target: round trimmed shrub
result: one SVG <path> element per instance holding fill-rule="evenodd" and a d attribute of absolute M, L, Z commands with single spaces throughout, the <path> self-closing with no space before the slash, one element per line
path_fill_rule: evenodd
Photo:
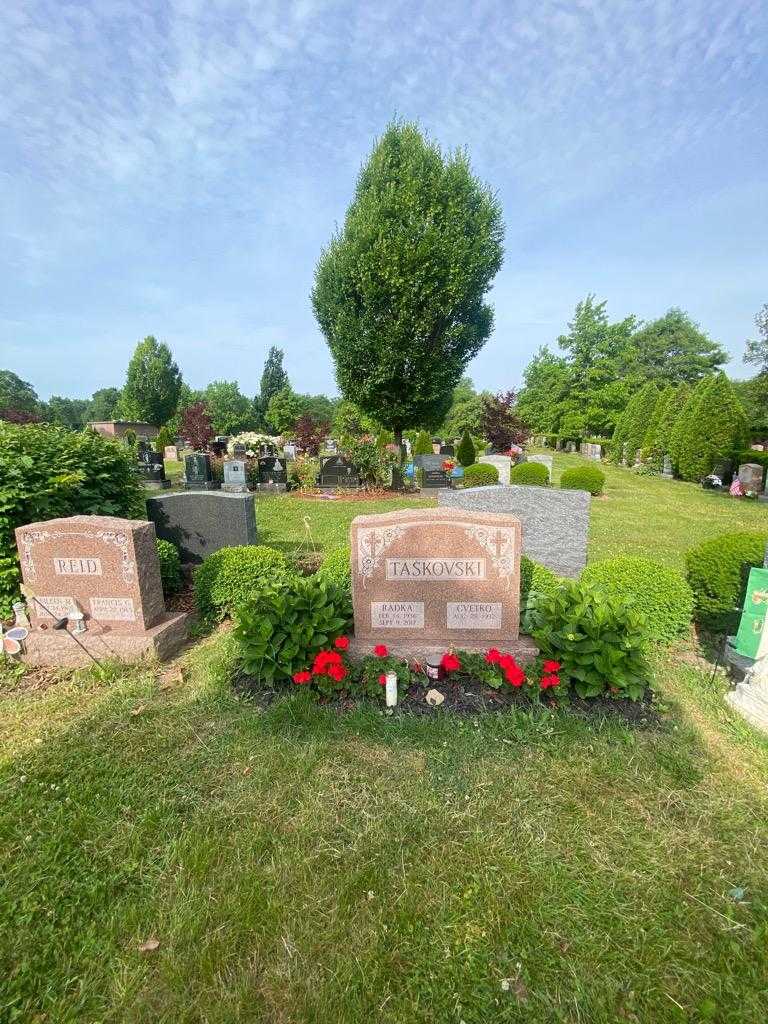
<path fill-rule="evenodd" d="M 540 463 L 533 463 L 525 462 L 512 466 L 510 470 L 510 483 L 521 485 L 546 486 L 549 482 L 549 474 L 546 466 Z"/>
<path fill-rule="evenodd" d="M 530 593 L 553 594 L 561 584 L 561 580 L 554 572 L 525 556 L 521 556 L 520 567 L 520 604 L 524 606 Z"/>
<path fill-rule="evenodd" d="M 463 480 L 465 487 L 485 486 L 498 483 L 499 477 L 497 467 L 491 464 L 481 463 L 475 463 L 465 468 Z"/>
<path fill-rule="evenodd" d="M 156 543 L 157 552 L 160 565 L 160 570 L 163 592 L 167 596 L 177 592 L 181 587 L 183 578 L 179 550 L 172 542 L 157 538 Z"/>
<path fill-rule="evenodd" d="M 296 578 L 297 574 L 284 554 L 267 546 L 256 545 L 223 548 L 208 556 L 196 571 L 194 579 L 195 599 L 201 617 L 224 617 L 232 614 L 235 608 L 253 601 L 266 590 L 277 588 Z"/>
<path fill-rule="evenodd" d="M 694 596 L 694 616 L 698 624 L 714 632 L 732 631 L 738 623 L 739 613 L 738 607 L 749 568 L 762 566 L 768 535 L 754 532 L 736 532 L 718 536 L 689 549 L 685 556 L 687 577 Z"/>
<path fill-rule="evenodd" d="M 620 556 L 587 565 L 580 576 L 583 583 L 601 585 L 620 597 L 632 601 L 636 609 L 643 613 L 647 621 L 645 632 L 647 639 L 656 643 L 668 645 L 686 632 L 690 625 L 693 611 L 694 597 L 691 588 L 681 573 L 651 559 L 639 556 Z"/>
<path fill-rule="evenodd" d="M 351 570 L 350 545 L 341 545 L 330 550 L 326 555 L 316 574 L 322 580 L 333 583 L 351 592 Z"/>
<path fill-rule="evenodd" d="M 574 467 L 564 471 L 561 476 L 560 485 L 561 489 L 570 489 L 585 490 L 594 496 L 602 495 L 605 482 L 605 475 L 598 467 L 586 465 Z"/>

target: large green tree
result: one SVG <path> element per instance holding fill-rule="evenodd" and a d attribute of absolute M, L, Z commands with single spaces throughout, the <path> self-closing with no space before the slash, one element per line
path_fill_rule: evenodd
<path fill-rule="evenodd" d="M 546 345 L 541 347 L 526 368 L 523 375 L 523 387 L 518 398 L 518 412 L 536 433 L 552 433 L 557 430 L 562 412 L 562 403 L 567 396 L 571 379 L 571 371 L 565 358 L 554 354 Z"/>
<path fill-rule="evenodd" d="M 729 360 L 728 353 L 716 342 L 709 338 L 687 313 L 678 308 L 672 308 L 662 317 L 644 325 L 632 336 L 622 373 L 670 384 L 695 383 L 701 378 L 712 374 Z"/>
<path fill-rule="evenodd" d="M 445 154 L 412 123 L 390 123 L 362 170 L 342 229 L 336 233 L 318 261 L 312 295 L 313 309 L 336 364 L 336 374 L 341 393 L 393 432 L 399 444 L 404 429 L 411 426 L 437 427 L 445 417 L 464 368 L 485 343 L 493 327 L 493 311 L 484 298 L 502 262 L 503 227 L 500 204 L 490 189 L 473 177 L 466 153 Z"/>
<path fill-rule="evenodd" d="M 167 345 L 158 342 L 154 336 L 148 336 L 138 344 L 128 366 L 126 381 L 119 404 L 120 416 L 126 419 L 148 422 L 158 427 L 173 417 L 176 410 L 182 383 L 181 374 Z"/>
<path fill-rule="evenodd" d="M 267 426 L 278 434 L 286 435 L 292 432 L 301 413 L 301 403 L 298 395 L 293 392 L 289 385 L 272 396 L 266 411 L 266 418 Z"/>
<path fill-rule="evenodd" d="M 264 416 L 271 400 L 277 393 L 289 386 L 289 377 L 283 366 L 284 351 L 273 345 L 267 355 L 261 379 L 258 400 L 259 409 Z"/>
<path fill-rule="evenodd" d="M 13 372 L 8 370 L 0 370 L 0 413 L 7 412 L 25 413 L 34 416 L 40 413 L 40 402 L 33 386 L 20 378 Z"/>
<path fill-rule="evenodd" d="M 681 443 L 678 466 L 680 476 L 685 480 L 698 481 L 723 463 L 728 462 L 735 466 L 739 453 L 747 443 L 747 423 L 745 415 L 732 384 L 722 372 L 704 379 L 697 391 L 697 398 L 692 414 L 687 422 L 686 431 Z"/>
<path fill-rule="evenodd" d="M 488 392 L 477 393 L 470 377 L 462 377 L 454 389 L 450 407 L 443 421 L 438 430 L 439 435 L 446 439 L 453 439 L 460 438 L 465 431 L 469 432 L 478 437 L 483 413 L 483 398 L 488 396 Z"/>
<path fill-rule="evenodd" d="M 89 403 L 88 420 L 94 422 L 110 421 L 114 419 L 115 415 L 115 411 L 118 406 L 121 395 L 119 388 L 107 387 L 94 392 Z"/>
<path fill-rule="evenodd" d="M 633 465 L 638 452 L 642 450 L 648 426 L 659 400 L 659 389 L 654 381 L 648 381 L 629 401 L 617 424 L 612 443 L 613 457 L 618 461 L 626 460 L 627 464 Z"/>
<path fill-rule="evenodd" d="M 753 340 L 747 341 L 744 362 L 759 366 L 761 374 L 768 372 L 768 304 L 764 304 L 755 317 L 755 324 L 757 328 L 758 338 Z"/>
<path fill-rule="evenodd" d="M 233 435 L 256 427 L 253 418 L 253 406 L 251 400 L 241 393 L 237 382 L 220 380 L 209 384 L 204 391 L 202 397 L 216 434 L 225 435 Z"/>
<path fill-rule="evenodd" d="M 91 404 L 88 399 L 72 399 L 54 395 L 43 406 L 43 418 L 47 422 L 65 427 L 74 430 L 82 430 L 89 420 Z"/>

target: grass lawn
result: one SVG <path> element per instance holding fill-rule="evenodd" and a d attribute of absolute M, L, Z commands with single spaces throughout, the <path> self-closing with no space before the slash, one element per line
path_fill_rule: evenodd
<path fill-rule="evenodd" d="M 311 1024 L 417 1024 L 681 1022 L 765 1023 L 768 985 L 767 741 L 735 716 L 721 700 L 725 683 L 688 652 L 669 655 L 658 663 L 658 685 L 666 712 L 663 729 L 646 730 L 542 710 L 475 719 L 384 717 L 371 707 L 341 716 L 294 692 L 264 712 L 233 696 L 228 684 L 232 655 L 228 633 L 207 638 L 171 667 L 117 669 L 104 681 L 85 671 L 39 690 L 22 678 L 0 682 L 0 1021 Z M 760 528 L 764 509 L 614 469 L 606 501 L 593 502 L 592 558 L 628 549 L 648 551 L 676 565 L 685 546 L 723 529 Z M 371 505 L 260 497 L 257 510 L 264 540 L 291 548 L 303 542 L 307 514 L 318 548 L 343 541 L 349 520 Z M 151 952 L 139 948 L 150 937 L 160 944 Z"/>

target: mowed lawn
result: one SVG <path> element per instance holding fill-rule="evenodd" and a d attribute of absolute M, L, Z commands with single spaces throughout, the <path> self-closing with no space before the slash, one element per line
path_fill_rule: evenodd
<path fill-rule="evenodd" d="M 231 694 L 231 635 L 221 632 L 201 642 L 170 667 L 115 669 L 103 679 L 85 671 L 45 687 L 46 679 L 6 677 L 0 688 L 0 1021 L 321 1024 L 352 1022 L 487 1024 L 491 1022 L 716 1022 L 764 1024 L 768 1002 L 768 744 L 723 703 L 724 681 L 687 650 L 656 663 L 662 725 L 647 729 L 540 709 L 480 719 L 384 717 L 373 707 L 339 715 L 294 692 L 264 710 Z M 605 501 L 594 501 L 591 558 L 636 549 L 678 565 L 685 546 L 723 529 L 762 528 L 763 509 L 614 469 Z M 372 509 L 363 503 L 274 499 L 258 502 L 262 539 L 292 549 L 306 538 L 305 515 L 318 549 L 343 541 L 351 517 Z"/>

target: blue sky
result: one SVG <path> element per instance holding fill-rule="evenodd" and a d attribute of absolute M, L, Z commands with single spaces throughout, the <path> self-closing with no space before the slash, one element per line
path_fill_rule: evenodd
<path fill-rule="evenodd" d="M 150 332 L 170 344 L 186 380 L 196 388 L 215 378 L 237 379 L 247 394 L 256 392 L 267 348 L 274 343 L 285 348 L 287 369 L 297 390 L 334 392 L 333 365 L 314 321 L 308 297 L 317 255 L 346 210 L 360 164 L 392 114 L 416 120 L 445 147 L 467 145 L 475 171 L 500 193 L 507 230 L 505 263 L 493 289 L 496 331 L 469 369 L 478 386 L 498 390 L 516 384 L 532 352 L 562 332 L 576 302 L 590 290 L 608 301 L 611 315 L 652 318 L 679 304 L 734 355 L 729 372 L 744 377 L 741 355 L 756 312 L 768 298 L 768 117 L 768 5 L 762 0 L 675 0 L 490 2 L 458 0 L 360 3 L 289 0 L 8 0 L 0 9 L 0 365 L 32 381 L 41 395 L 86 396 L 99 387 L 121 384 L 135 342 Z"/>

